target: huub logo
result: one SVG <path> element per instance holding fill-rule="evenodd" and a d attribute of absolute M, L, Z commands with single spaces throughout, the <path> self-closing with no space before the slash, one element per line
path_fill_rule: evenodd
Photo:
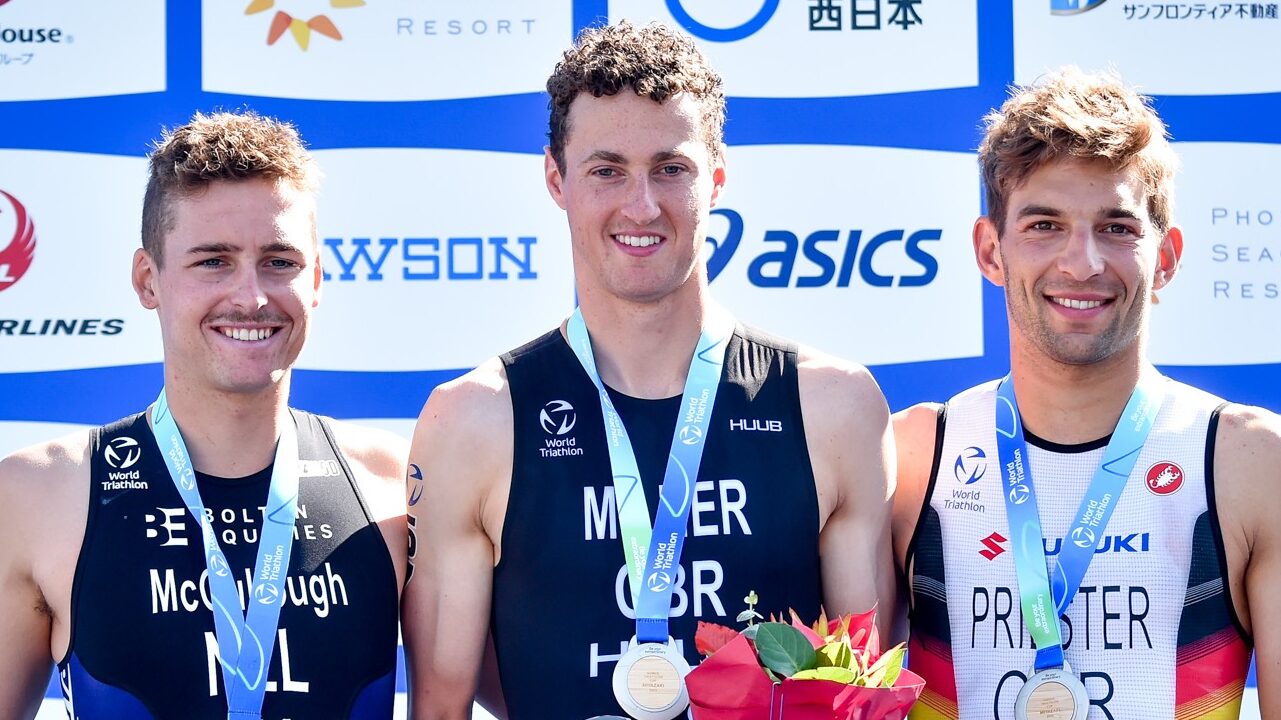
<path fill-rule="evenodd" d="M 121 470 L 128 469 L 137 463 L 141 455 L 141 449 L 137 440 L 128 436 L 123 436 L 110 441 L 104 451 L 104 459 L 110 467 Z"/>
<path fill-rule="evenodd" d="M 987 468 L 986 455 L 983 449 L 976 446 L 970 446 L 961 451 L 956 458 L 954 465 L 954 474 L 957 480 L 964 484 L 973 484 L 983 477 Z"/>
<path fill-rule="evenodd" d="M 539 416 L 541 426 L 547 434 L 561 436 L 567 434 L 573 429 L 576 423 L 576 413 L 573 407 L 569 402 L 562 400 L 553 400 L 545 404 Z"/>
<path fill-rule="evenodd" d="M 0 251 L 0 292 L 10 288 L 20 280 L 33 262 L 36 243 L 34 225 L 25 208 L 14 196 L 0 189 L 0 194 L 7 203 L 0 203 L 0 227 L 7 226 L 9 217 L 13 218 L 13 234 L 9 241 Z"/>

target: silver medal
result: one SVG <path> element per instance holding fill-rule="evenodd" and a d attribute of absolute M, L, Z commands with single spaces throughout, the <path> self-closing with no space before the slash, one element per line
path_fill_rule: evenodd
<path fill-rule="evenodd" d="M 637 720 L 672 720 L 684 712 L 690 702 L 684 680 L 691 669 L 671 637 L 664 643 L 638 643 L 634 636 L 626 651 L 619 660 L 611 677 L 615 698 L 624 711 Z"/>

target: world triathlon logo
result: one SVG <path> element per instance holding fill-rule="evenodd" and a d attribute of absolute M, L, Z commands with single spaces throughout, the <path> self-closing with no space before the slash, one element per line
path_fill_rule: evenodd
<path fill-rule="evenodd" d="M 667 590 L 671 585 L 671 577 L 667 572 L 659 571 L 650 574 L 647 580 L 647 584 L 650 590 L 656 592 L 662 592 Z"/>
<path fill-rule="evenodd" d="M 573 407 L 569 402 L 562 400 L 553 400 L 545 404 L 539 415 L 540 423 L 545 432 L 551 435 L 561 436 L 569 433 L 574 427 L 576 423 L 576 413 Z"/>
<path fill-rule="evenodd" d="M 1095 546 L 1096 542 L 1096 537 L 1094 532 L 1091 528 L 1083 526 L 1078 526 L 1072 530 L 1071 534 L 1074 544 L 1082 548 L 1090 548 Z"/>
<path fill-rule="evenodd" d="M 1026 502 L 1030 496 L 1030 488 L 1025 484 L 1022 483 L 1011 486 L 1009 490 L 1009 498 L 1011 503 L 1015 505 L 1020 505 Z"/>
<path fill-rule="evenodd" d="M 8 228 L 11 224 L 13 228 L 6 244 L 0 247 L 0 292 L 10 288 L 20 280 L 32 264 L 36 243 L 34 225 L 25 208 L 14 196 L 0 189 L 0 228 Z M 1 242 L 4 238 L 5 233 L 0 235 Z"/>
<path fill-rule="evenodd" d="M 1103 4 L 1107 0 L 1051 0 L 1051 13 L 1057 15 L 1069 15 L 1082 13 L 1094 9 Z"/>
<path fill-rule="evenodd" d="M 967 485 L 975 483 L 983 477 L 987 468 L 986 454 L 983 449 L 976 446 L 966 448 L 959 453 L 954 463 L 954 475 L 959 482 Z"/>
<path fill-rule="evenodd" d="M 128 436 L 123 436 L 110 441 L 104 451 L 104 458 L 108 465 L 116 469 L 125 470 L 133 466 L 139 461 L 141 454 L 141 448 L 137 440 Z"/>
<path fill-rule="evenodd" d="M 686 445 L 695 445 L 702 441 L 703 434 L 702 429 L 695 425 L 686 425 L 681 428 L 679 435 L 681 442 Z"/>
<path fill-rule="evenodd" d="M 316 14 L 305 20 L 283 10 L 278 10 L 273 17 L 267 33 L 267 45 L 272 46 L 288 31 L 300 49 L 304 52 L 308 50 L 313 32 L 340 42 L 344 37 L 333 20 L 324 14 Z M 277 0 L 252 0 L 245 10 L 245 15 L 253 15 L 275 8 Z M 366 0 L 328 0 L 328 7 L 336 9 L 349 9 L 364 6 Z"/>
<path fill-rule="evenodd" d="M 280 599 L 280 589 L 278 586 L 264 582 L 259 584 L 255 589 L 254 594 L 259 603 L 266 605 L 278 603 Z"/>

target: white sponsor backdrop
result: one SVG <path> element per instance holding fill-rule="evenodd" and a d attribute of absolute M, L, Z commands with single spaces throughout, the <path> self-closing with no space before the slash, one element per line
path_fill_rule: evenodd
<path fill-rule="evenodd" d="M 1272 93 L 1281 91 L 1281 75 L 1264 69 L 1281 66 L 1281 24 L 1275 3 L 1168 2 L 1135 2 L 1114 0 L 1074 15 L 1050 15 L 1044 1 L 1014 2 L 1015 38 L 1015 79 L 1021 83 L 1031 82 L 1049 69 L 1072 63 L 1088 70 L 1116 69 L 1122 71 L 1127 81 L 1152 94 L 1187 95 L 1211 95 L 1249 93 Z M 1271 5 L 1271 17 L 1265 11 Z"/>
<path fill-rule="evenodd" d="M 978 180 L 970 154 L 854 147 L 784 146 L 735 147 L 721 206 L 742 216 L 742 235 L 739 245 L 712 284 L 714 294 L 742 320 L 865 364 L 887 364 L 982 355 L 982 284 L 973 266 L 970 230 L 978 209 Z M 713 222 L 713 233 L 724 242 L 728 221 L 723 217 Z M 892 306 L 894 322 L 883 321 Z M 919 203 L 922 196 L 936 198 L 928 204 Z"/>
<path fill-rule="evenodd" d="M 1158 362 L 1183 365 L 1281 363 L 1281 271 L 1281 172 L 1281 146 L 1239 143 L 1180 143 L 1177 148 L 1185 166 L 1180 181 L 1182 191 L 1177 213 L 1185 234 L 1183 261 L 1173 283 L 1160 293 L 1160 302 L 1153 310 L 1151 352 Z"/>
<path fill-rule="evenodd" d="M 564 216 L 540 186 L 543 157 L 530 154 L 418 149 L 317 151 L 326 178 L 319 201 L 322 262 L 329 276 L 312 336 L 298 366 L 331 370 L 414 370 L 426 368 L 469 368 L 505 350 L 513 340 L 533 339 L 563 318 L 574 303 L 571 249 L 564 230 Z"/>
<path fill-rule="evenodd" d="M 139 244 L 140 210 L 145 183 L 145 162 L 142 158 L 73 153 L 0 149 L 0 188 L 23 205 L 35 229 L 35 256 L 25 274 L 0 293 L 0 372 L 27 372 L 159 362 L 162 358 L 158 326 L 150 312 L 141 307 L 129 281 L 133 252 Z M 0 195 L 0 254 L 14 235 L 15 211 L 7 199 Z"/>
<path fill-rule="evenodd" d="M 722 0 L 616 0 L 609 5 L 611 19 L 654 20 L 678 27 L 684 17 L 697 24 L 690 27 L 725 80 L 727 92 L 737 96 L 787 98 L 863 95 L 974 86 L 978 75 L 977 6 L 962 2 L 930 2 L 920 6 L 876 0 L 847 0 L 831 3 L 825 11 L 817 3 L 794 0 L 748 0 L 733 3 Z M 739 41 L 712 39 L 748 34 Z"/>
<path fill-rule="evenodd" d="M 570 3 L 516 2 L 509 0 L 382 0 L 359 5 L 318 0 L 284 0 L 264 2 L 221 0 L 203 3 L 203 78 L 206 91 L 319 100 L 429 100 L 538 92 L 546 81 L 546 72 L 573 34 Z M 266 42 L 279 15 L 295 29 L 286 30 L 270 46 Z M 308 23 L 336 29 L 340 40 L 308 27 Z M 264 6 L 264 10 L 247 15 L 246 7 Z"/>
<path fill-rule="evenodd" d="M 127 11 L 119 3 L 79 1 L 63 2 L 12 0 L 0 12 L 0 101 L 75 98 L 165 91 L 166 87 L 165 32 L 166 0 L 130 0 Z"/>
<path fill-rule="evenodd" d="M 714 292 L 744 320 L 871 365 L 893 408 L 941 397 L 1005 371 L 1007 352 L 1003 297 L 980 280 L 969 252 L 969 228 L 981 200 L 973 158 L 981 115 L 1006 97 L 1006 86 L 1068 61 L 1086 68 L 1113 67 L 1154 95 L 1184 159 L 1177 210 L 1187 236 L 1184 267 L 1153 313 L 1153 355 L 1169 373 L 1226 396 L 1281 410 L 1281 348 L 1278 336 L 1278 184 L 1281 44 L 1274 3 L 1233 4 L 1233 16 L 1204 17 L 1227 4 L 1105 2 L 1076 15 L 1053 16 L 1050 0 L 955 1 L 951 0 L 552 0 L 532 4 L 505 0 L 139 0 L 127 6 L 95 0 L 0 0 L 0 185 L 29 211 L 37 232 L 34 261 L 18 282 L 0 282 L 0 452 L 139 410 L 155 396 L 161 355 L 157 327 L 129 288 L 129 264 L 137 238 L 146 141 L 198 110 L 246 106 L 296 122 L 328 174 L 318 218 L 322 256 L 330 272 L 313 337 L 292 386 L 300 406 L 407 432 L 431 386 L 538 334 L 571 310 L 570 254 L 564 220 L 544 190 L 541 155 L 546 129 L 544 79 L 576 29 L 606 17 L 684 22 L 727 79 L 730 184 L 713 226 Z M 14 265 L 13 207 L 0 201 L 0 265 Z M 795 235 L 796 259 L 782 287 L 760 287 L 782 271 L 780 252 Z M 77 334 L 39 334 L 44 320 L 76 321 Z M 841 281 L 852 230 L 859 233 L 847 283 Z M 860 262 L 875 237 L 895 230 L 866 263 Z M 742 227 L 737 249 L 727 248 L 735 217 Z M 103 335 L 107 319 L 120 319 L 120 333 Z M 887 288 L 867 282 L 877 276 L 895 277 Z M 923 275 L 930 281 L 915 287 L 901 279 Z"/>

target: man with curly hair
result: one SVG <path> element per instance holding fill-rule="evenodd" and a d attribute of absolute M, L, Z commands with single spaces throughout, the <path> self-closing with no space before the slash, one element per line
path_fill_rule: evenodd
<path fill-rule="evenodd" d="M 117 718 L 391 718 L 395 685 L 398 595 L 406 569 L 404 442 L 388 434 L 359 428 L 288 408 L 291 370 L 308 334 L 322 280 L 315 226 L 316 167 L 292 126 L 251 113 L 200 114 L 165 136 L 152 153 L 142 221 L 142 247 L 135 252 L 132 281 L 142 306 L 157 311 L 164 351 L 163 388 L 151 408 L 105 426 L 18 451 L 0 465 L 0 715 L 33 717 L 56 661 L 69 716 L 77 720 Z"/>
<path fill-rule="evenodd" d="M 1016 93 L 990 116 L 978 156 L 986 187 L 987 214 L 976 222 L 973 237 L 978 266 L 987 279 L 1005 290 L 1010 336 L 1010 375 L 965 391 L 945 403 L 913 406 L 895 416 L 899 482 L 894 514 L 895 554 L 910 583 L 911 668 L 928 681 L 913 718 L 1007 718 L 1050 717 L 1099 719 L 1237 717 L 1253 645 L 1257 649 L 1262 716 L 1281 716 L 1277 659 L 1281 646 L 1273 594 L 1281 584 L 1281 495 L 1274 491 L 1281 461 L 1281 419 L 1264 409 L 1235 405 L 1160 375 L 1145 353 L 1154 296 L 1174 279 L 1184 242 L 1173 216 L 1173 177 L 1177 161 L 1163 124 L 1146 100 L 1114 77 L 1066 69 Z"/>
<path fill-rule="evenodd" d="M 412 472 L 423 476 L 423 493 L 409 509 L 417 547 L 403 615 L 414 718 L 466 718 L 475 688 L 500 680 L 509 718 L 581 718 L 599 715 L 670 718 L 684 712 L 683 674 L 698 658 L 693 636 L 699 619 L 735 625 L 745 597 L 756 590 L 762 614 L 796 612 L 811 621 L 820 614 L 864 610 L 893 601 L 893 571 L 889 560 L 890 438 L 886 401 L 865 369 L 737 324 L 710 296 L 703 252 L 710 212 L 726 184 L 723 82 L 687 36 L 661 26 L 620 24 L 584 31 L 547 81 L 551 109 L 544 175 L 552 199 L 567 213 L 580 309 L 562 326 L 436 389 L 421 413 L 411 451 Z M 491 636 L 498 665 L 482 668 L 487 635 Z"/>

